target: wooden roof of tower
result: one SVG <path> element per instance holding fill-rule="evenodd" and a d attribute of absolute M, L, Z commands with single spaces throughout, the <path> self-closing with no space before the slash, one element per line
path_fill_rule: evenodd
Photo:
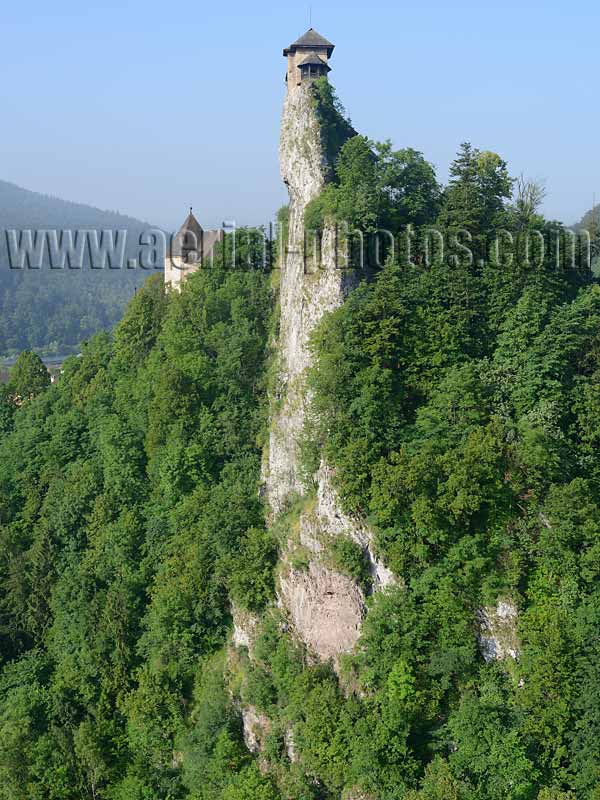
<path fill-rule="evenodd" d="M 203 229 L 190 208 L 190 211 L 185 221 L 173 239 L 171 250 L 171 255 L 177 256 L 181 255 L 183 250 L 200 250 L 203 244 L 204 233 Z"/>
<path fill-rule="evenodd" d="M 327 63 L 316 53 L 313 52 L 308 54 L 307 56 L 297 63 L 297 66 L 312 65 L 316 65 L 325 66 L 329 72 L 331 69 Z"/>
<path fill-rule="evenodd" d="M 283 50 L 283 55 L 286 56 L 290 53 L 292 53 L 299 49 L 327 49 L 327 57 L 330 58 L 335 46 L 330 42 L 318 33 L 312 26 L 306 33 L 288 47 Z"/>
<path fill-rule="evenodd" d="M 190 211 L 186 219 L 177 234 L 177 236 L 190 232 L 199 237 L 203 230 L 203 229 L 190 208 Z"/>

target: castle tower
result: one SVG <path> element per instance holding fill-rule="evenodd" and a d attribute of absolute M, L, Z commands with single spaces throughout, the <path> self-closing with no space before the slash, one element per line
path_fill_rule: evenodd
<path fill-rule="evenodd" d="M 280 147 L 280 170 L 290 198 L 287 243 L 280 252 L 280 316 L 278 348 L 277 402 L 271 405 L 268 451 L 263 462 L 264 492 L 273 520 L 290 508 L 290 503 L 298 504 L 298 519 L 282 553 L 282 567 L 278 579 L 277 596 L 299 638 L 321 661 L 336 660 L 353 649 L 359 636 L 365 606 L 362 591 L 349 577 L 333 570 L 321 557 L 331 536 L 348 536 L 367 554 L 374 587 L 381 587 L 393 581 L 393 576 L 378 559 L 372 545 L 372 535 L 364 522 L 345 514 L 335 489 L 333 473 L 322 452 L 307 485 L 302 445 L 315 413 L 307 377 L 315 359 L 310 338 L 325 315 L 341 305 L 362 276 L 348 267 L 337 227 L 332 220 L 324 219 L 317 253 L 307 239 L 305 216 L 307 207 L 331 181 L 336 153 L 331 145 L 328 125 L 335 124 L 339 132 L 337 148 L 356 133 L 333 105 L 326 121 L 316 100 L 312 79 L 326 73 L 333 45 L 312 29 L 284 51 L 288 59 L 288 85 L 281 122 Z M 308 570 L 293 568 L 295 534 L 309 560 Z"/>
<path fill-rule="evenodd" d="M 327 74 L 331 71 L 328 63 L 335 46 L 311 27 L 307 32 L 295 42 L 283 50 L 283 54 L 288 60 L 288 65 L 286 77 L 288 93 L 304 82 L 308 82 Z"/>
<path fill-rule="evenodd" d="M 223 229 L 205 231 L 196 218 L 191 208 L 189 214 L 181 227 L 172 240 L 170 246 L 167 250 L 165 261 L 165 282 L 171 285 L 175 289 L 179 291 L 182 283 L 186 276 L 197 271 L 207 259 L 211 259 L 215 245 L 223 240 Z"/>

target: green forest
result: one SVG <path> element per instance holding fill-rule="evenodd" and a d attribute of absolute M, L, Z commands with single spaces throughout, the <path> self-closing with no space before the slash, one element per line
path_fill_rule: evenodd
<path fill-rule="evenodd" d="M 38 230 L 57 230 L 60 241 L 60 231 L 71 230 L 75 233 L 78 229 L 127 231 L 125 258 L 139 258 L 139 235 L 150 228 L 148 224 L 120 214 L 62 200 L 26 190 L 8 182 L 0 181 L 0 204 L 2 224 L 0 231 L 0 357 L 28 349 L 61 354 L 76 351 L 81 343 L 100 330 L 110 330 L 121 317 L 130 298 L 148 277 L 148 269 L 91 269 L 89 253 L 85 257 L 82 269 L 72 268 L 52 269 L 46 249 L 40 269 L 11 267 L 8 250 L 7 231 Z"/>
<path fill-rule="evenodd" d="M 314 96 L 337 152 L 333 180 L 306 213 L 311 226 L 349 217 L 360 231 L 414 227 L 418 243 L 432 224 L 449 235 L 468 228 L 477 258 L 409 259 L 400 250 L 360 276 L 343 306 L 326 315 L 313 337 L 312 409 L 303 444 L 307 492 L 269 527 L 260 483 L 277 360 L 278 272 L 262 268 L 260 231 L 254 231 L 237 257 L 248 268 L 201 270 L 188 278 L 180 295 L 164 288 L 161 275 L 148 278 L 113 331 L 92 336 L 53 386 L 37 355 L 21 353 L 0 396 L 0 799 L 7 800 L 600 800 L 600 288 L 590 268 L 553 257 L 500 263 L 488 251 L 494 230 L 561 232 L 560 223 L 542 218 L 533 185 L 524 181 L 519 192 L 502 156 L 463 144 L 444 187 L 421 152 L 373 143 L 338 124 L 335 96 L 318 84 Z M 400 580 L 385 591 L 372 593 L 360 548 L 339 544 L 331 558 L 366 589 L 369 607 L 357 648 L 335 669 L 310 658 L 275 601 L 278 556 L 301 506 L 311 500 L 311 477 L 322 454 L 335 470 L 336 486 L 346 511 L 369 520 L 378 554 Z M 477 611 L 500 598 L 516 606 L 519 658 L 485 661 L 478 640 Z M 252 653 L 231 648 L 232 604 L 261 618 Z M 270 719 L 261 755 L 251 756 L 243 741 L 241 708 L 250 705 Z"/>

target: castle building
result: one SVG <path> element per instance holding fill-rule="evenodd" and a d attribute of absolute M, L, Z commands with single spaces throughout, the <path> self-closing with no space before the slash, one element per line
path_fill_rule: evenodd
<path fill-rule="evenodd" d="M 201 268 L 203 264 L 211 262 L 216 244 L 223 241 L 224 235 L 223 230 L 204 230 L 190 209 L 190 213 L 166 250 L 164 281 L 178 292 L 186 277 Z M 331 70 L 329 62 L 335 46 L 311 27 L 308 31 L 282 51 L 288 62 L 286 75 L 287 91 L 291 92 L 303 83 L 310 82 L 328 74 Z"/>
<path fill-rule="evenodd" d="M 165 283 L 169 284 L 175 289 L 179 291 L 182 283 L 188 275 L 197 271 L 204 264 L 209 263 L 212 258 L 215 245 L 223 240 L 224 234 L 223 229 L 209 230 L 204 230 L 190 209 L 190 211 L 185 221 L 177 233 L 172 239 L 171 244 L 167 249 L 165 261 Z"/>
<path fill-rule="evenodd" d="M 288 60 L 286 79 L 288 93 L 304 82 L 311 81 L 328 74 L 331 70 L 328 63 L 335 46 L 311 27 L 307 32 L 291 45 L 283 50 L 283 54 Z"/>

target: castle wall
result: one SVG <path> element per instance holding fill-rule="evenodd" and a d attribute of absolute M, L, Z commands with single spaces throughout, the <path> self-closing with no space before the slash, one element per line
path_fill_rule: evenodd
<path fill-rule="evenodd" d="M 187 275 L 195 271 L 199 268 L 199 264 L 194 264 L 190 265 L 184 263 L 182 258 L 177 256 L 170 256 L 167 254 L 165 261 L 165 267 L 164 280 L 166 284 L 170 284 L 173 289 L 177 291 L 181 291 L 181 286 L 183 281 Z"/>
<path fill-rule="evenodd" d="M 287 81 L 288 91 L 290 91 L 296 87 L 300 82 L 300 72 L 297 66 L 298 56 L 298 52 L 288 53 L 288 64 Z"/>
<path fill-rule="evenodd" d="M 164 282 L 171 285 L 174 290 L 181 291 L 182 282 L 190 275 L 201 269 L 201 262 L 190 263 L 186 263 L 181 256 L 167 254 L 165 260 Z M 221 229 L 214 230 L 204 231 L 202 243 L 203 245 L 203 256 L 205 264 L 210 265 L 214 248 L 216 244 L 223 241 L 225 232 Z"/>
<path fill-rule="evenodd" d="M 300 49 L 288 54 L 287 75 L 287 80 L 288 92 L 293 90 L 301 84 L 301 79 L 300 70 L 297 65 L 301 61 L 305 58 L 308 53 L 317 52 L 322 60 L 328 64 L 327 49 L 316 47 L 313 48 L 309 47 Z"/>

